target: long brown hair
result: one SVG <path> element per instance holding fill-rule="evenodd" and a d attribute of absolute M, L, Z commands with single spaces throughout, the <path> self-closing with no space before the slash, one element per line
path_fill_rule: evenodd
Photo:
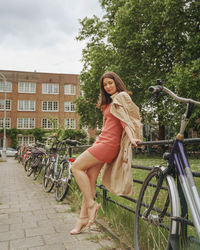
<path fill-rule="evenodd" d="M 117 92 L 121 92 L 124 91 L 131 95 L 133 93 L 129 91 L 128 91 L 126 87 L 125 86 L 124 82 L 122 80 L 116 73 L 112 72 L 107 72 L 103 74 L 100 80 L 100 98 L 98 104 L 98 108 L 99 106 L 101 110 L 104 110 L 105 106 L 112 102 L 111 95 L 110 95 L 106 92 L 104 88 L 103 81 L 106 78 L 110 78 L 114 80 L 117 90 Z"/>

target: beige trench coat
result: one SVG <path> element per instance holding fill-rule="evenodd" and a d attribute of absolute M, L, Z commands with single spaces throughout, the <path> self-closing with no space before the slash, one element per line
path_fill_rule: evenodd
<path fill-rule="evenodd" d="M 120 145 L 120 150 L 118 155 L 112 163 L 105 163 L 103 168 L 101 172 L 102 176 L 102 183 L 106 188 L 108 190 L 112 193 L 118 195 L 124 195 L 129 196 L 133 195 L 133 178 L 131 166 L 132 156 L 132 145 L 129 138 L 124 130 L 122 134 Z M 130 129 L 133 136 L 133 138 L 142 139 L 142 127 L 141 118 L 139 113 L 139 109 L 136 104 L 135 105 L 129 95 L 125 92 L 121 92 L 111 96 L 113 100 L 111 104 L 110 112 L 116 117 L 126 123 Z"/>

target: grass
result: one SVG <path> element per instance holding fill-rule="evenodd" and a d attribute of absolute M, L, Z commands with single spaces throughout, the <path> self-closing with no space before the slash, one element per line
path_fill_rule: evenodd
<path fill-rule="evenodd" d="M 122 242 L 126 242 L 127 246 L 133 247 L 133 243 L 134 219 L 134 214 L 108 201 L 104 207 L 105 213 L 99 212 L 99 217 L 103 218 L 109 225 L 110 227 L 120 239 Z M 161 165 L 166 166 L 166 162 L 160 158 L 162 157 L 157 156 L 153 157 L 145 156 L 140 156 L 138 155 L 134 157 L 132 164 L 135 165 L 146 166 L 150 166 Z M 76 183 L 72 181 L 72 189 L 70 193 L 70 199 L 72 202 L 73 211 L 79 211 L 81 203 L 77 202 L 77 198 L 79 199 L 77 195 L 79 191 L 78 187 L 75 188 Z M 113 200 L 118 202 L 134 210 L 136 209 L 136 204 L 121 197 L 108 193 L 109 197 Z M 149 171 L 136 169 L 133 169 L 133 176 L 135 179 L 144 180 Z M 189 160 L 192 170 L 198 172 L 200 169 L 199 160 L 190 158 Z M 139 192 L 141 187 L 141 184 L 134 183 L 134 193 L 135 193 L 133 198 L 138 199 Z M 97 198 L 98 202 L 102 202 L 102 191 L 97 188 Z M 200 182 L 199 178 L 194 178 L 199 191 L 200 193 Z M 101 183 L 100 177 L 98 180 L 99 184 Z M 74 188 L 76 191 L 74 193 Z"/>
<path fill-rule="evenodd" d="M 98 216 L 106 221 L 115 234 L 117 235 L 122 243 L 125 242 L 127 246 L 133 247 L 134 218 L 134 214 L 110 202 L 106 202 L 106 206 L 104 203 L 104 214 L 100 211 L 98 212 Z M 71 209 L 67 212 L 78 212 L 80 211 L 82 195 L 78 187 L 74 178 L 73 177 L 70 187 L 71 187 L 68 193 L 66 198 L 69 203 L 70 201 Z M 166 166 L 166 163 L 158 156 L 151 157 L 149 156 L 134 155 L 132 163 L 133 165 L 144 166 L 149 166 L 161 165 Z M 134 210 L 136 209 L 136 204 L 130 201 L 118 196 L 108 193 L 108 195 L 111 199 L 120 203 Z M 143 181 L 149 172 L 145 170 L 133 169 L 133 178 Z M 198 159 L 190 158 L 189 161 L 192 171 L 199 172 L 200 168 Z M 134 183 L 134 199 L 138 199 L 139 192 L 141 187 L 141 184 Z M 102 203 L 102 190 L 97 188 L 97 200 Z M 200 179 L 195 177 L 195 182 L 200 193 Z M 43 170 L 38 179 L 39 182 L 42 183 L 42 180 Z M 101 184 L 100 176 L 98 179 L 98 183 Z M 190 227 L 188 231 L 193 231 Z"/>

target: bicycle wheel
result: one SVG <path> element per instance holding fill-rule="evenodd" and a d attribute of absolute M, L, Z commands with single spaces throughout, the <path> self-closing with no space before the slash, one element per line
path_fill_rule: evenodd
<path fill-rule="evenodd" d="M 26 172 L 28 168 L 31 160 L 31 158 L 29 158 L 25 160 L 24 165 L 24 169 Z"/>
<path fill-rule="evenodd" d="M 54 164 L 56 163 L 52 162 L 48 164 L 45 168 L 44 174 L 43 177 L 43 190 L 46 192 L 51 192 L 52 188 L 53 190 L 54 184 Z"/>
<path fill-rule="evenodd" d="M 32 158 L 30 158 L 25 162 L 25 166 L 24 167 L 26 171 L 27 175 L 27 176 L 31 176 L 32 172 L 33 174 L 33 168 L 32 170 L 31 164 Z"/>
<path fill-rule="evenodd" d="M 147 250 L 151 250 L 178 249 L 179 243 L 179 225 L 177 221 L 173 220 L 173 217 L 180 217 L 180 203 L 178 194 L 174 180 L 171 176 L 165 176 L 162 184 L 160 185 L 159 179 L 161 175 L 162 171 L 160 167 L 156 167 L 149 173 L 144 182 L 140 192 L 137 204 L 136 210 L 134 230 L 134 249 Z M 156 199 L 153 204 L 151 203 L 154 198 Z"/>
<path fill-rule="evenodd" d="M 35 168 L 33 172 L 34 176 L 33 180 L 36 180 L 40 174 L 43 167 L 42 162 L 40 162 L 38 166 Z"/>
<path fill-rule="evenodd" d="M 67 161 L 63 163 L 61 168 L 60 169 L 57 182 L 56 189 L 56 200 L 58 201 L 62 201 L 65 197 L 69 189 L 69 185 L 71 181 L 72 175 L 71 171 L 69 169 L 69 164 L 71 164 Z"/>

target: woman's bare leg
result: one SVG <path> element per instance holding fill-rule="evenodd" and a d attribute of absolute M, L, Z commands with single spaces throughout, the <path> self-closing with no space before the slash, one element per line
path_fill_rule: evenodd
<path fill-rule="evenodd" d="M 73 164 L 72 167 L 72 171 L 78 185 L 81 190 L 87 207 L 91 207 L 92 206 L 94 202 L 93 198 L 94 198 L 90 182 L 89 178 L 86 172 L 86 170 L 90 169 L 92 167 L 102 164 L 103 167 L 103 163 L 97 159 L 91 154 L 87 151 L 85 151 L 79 156 Z"/>
<path fill-rule="evenodd" d="M 103 163 L 99 163 L 94 166 L 89 167 L 87 170 L 80 170 L 78 171 L 82 171 L 87 175 L 90 191 L 91 189 L 92 199 L 94 199 L 96 192 L 96 181 L 98 177 L 100 171 L 103 165 Z M 81 207 L 80 216 L 79 220 L 77 222 L 75 228 L 69 233 L 72 234 L 76 234 L 80 233 L 81 229 L 87 225 L 89 221 L 88 209 L 87 198 L 86 198 L 83 193 L 83 198 Z M 74 168 L 77 167 L 73 165 L 73 169 L 72 170 L 75 177 L 76 179 L 76 169 L 74 172 Z M 82 178 L 82 174 L 81 177 L 78 178 Z M 74 173 L 75 171 L 75 175 Z M 80 161 L 80 158 L 79 159 Z M 76 161 L 77 163 L 77 160 Z"/>
<path fill-rule="evenodd" d="M 86 172 L 86 174 L 87 174 L 90 181 L 91 188 L 93 197 L 94 199 L 96 192 L 96 182 L 100 171 L 102 167 L 102 163 L 100 164 L 99 164 L 93 167 L 89 168 Z M 85 199 L 83 196 L 82 202 L 80 214 L 80 218 L 84 217 L 88 217 L 88 213 L 86 205 Z"/>

